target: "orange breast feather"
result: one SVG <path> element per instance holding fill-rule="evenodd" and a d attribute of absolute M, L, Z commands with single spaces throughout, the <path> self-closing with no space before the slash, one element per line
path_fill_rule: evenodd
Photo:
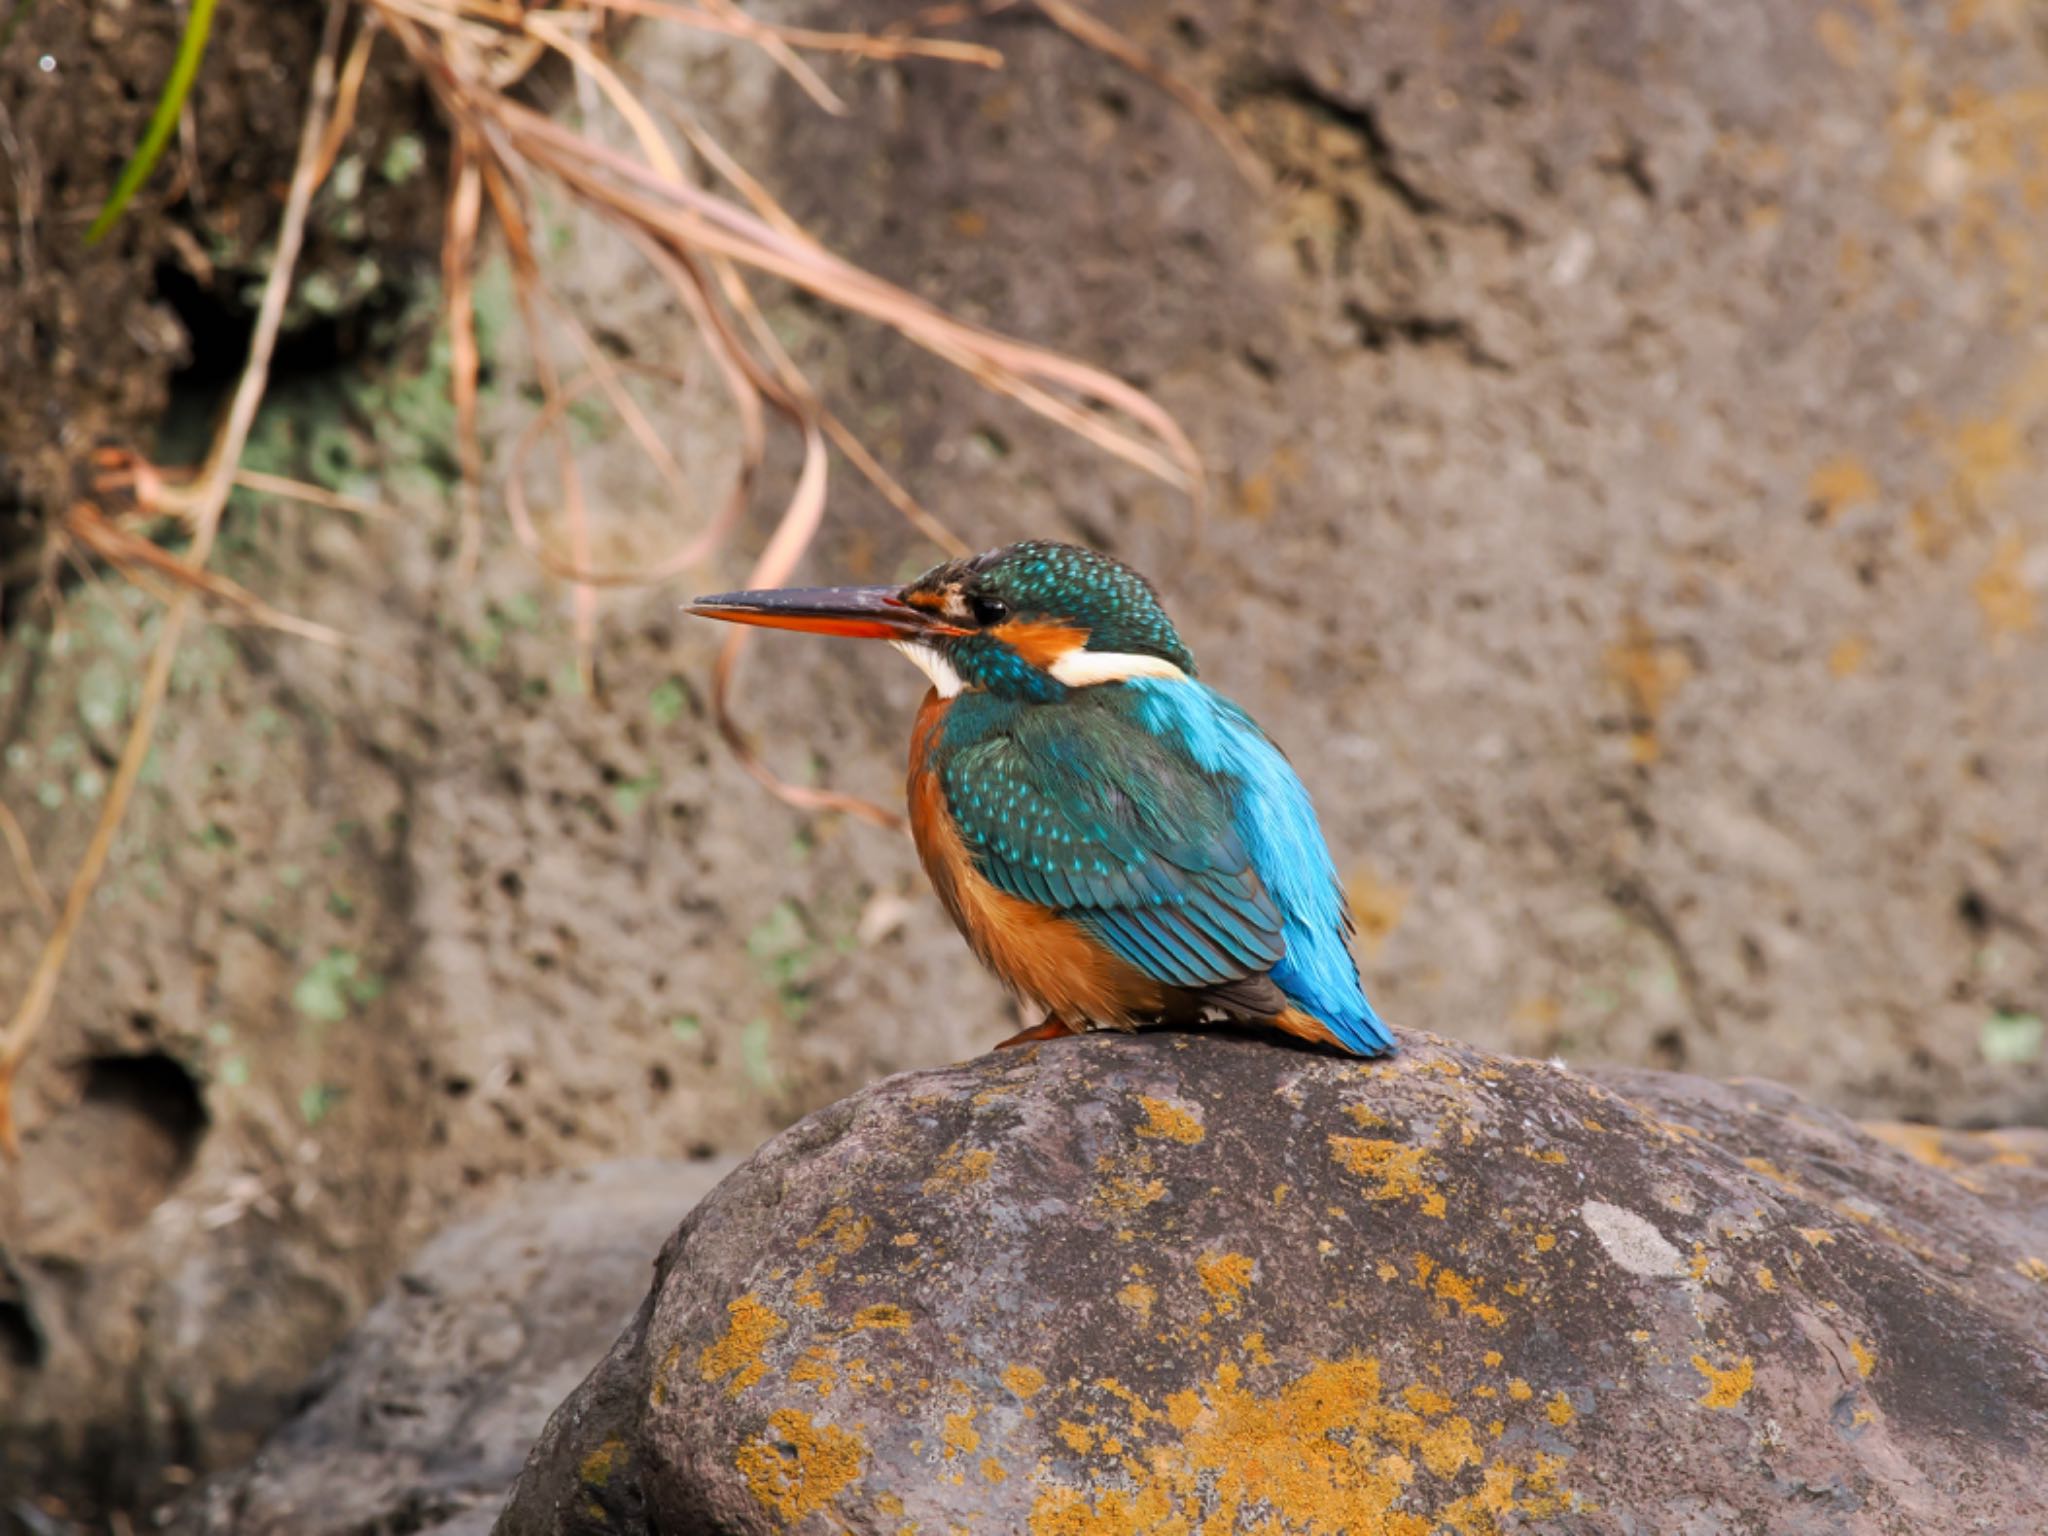
<path fill-rule="evenodd" d="M 920 857 L 938 895 L 976 954 L 1014 991 L 1045 1006 L 1054 1015 L 1081 1027 L 1089 1023 L 1127 1028 L 1160 1012 L 1166 1003 L 1165 989 L 1057 913 L 999 890 L 978 873 L 946 807 L 942 786 L 929 761 L 949 704 L 934 691 L 927 695 L 912 737 L 908 793 L 911 828 Z"/>

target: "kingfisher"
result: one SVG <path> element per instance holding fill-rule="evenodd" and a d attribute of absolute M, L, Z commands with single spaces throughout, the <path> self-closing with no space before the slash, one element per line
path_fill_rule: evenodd
<path fill-rule="evenodd" d="M 694 599 L 691 613 L 736 623 L 888 641 L 931 681 L 912 730 L 907 791 L 910 830 L 929 880 L 973 951 L 1013 993 L 1046 1009 L 1045 1021 L 1000 1043 L 1006 1046 L 1141 1024 L 1262 1026 L 1364 1057 L 1391 1053 L 1395 1040 L 1366 998 L 1349 945 L 1354 925 L 1311 800 L 1290 763 L 1244 709 L 1198 680 L 1195 661 L 1146 578 L 1113 557 L 1068 543 L 1029 540 L 938 565 L 907 584 L 742 591 Z"/>

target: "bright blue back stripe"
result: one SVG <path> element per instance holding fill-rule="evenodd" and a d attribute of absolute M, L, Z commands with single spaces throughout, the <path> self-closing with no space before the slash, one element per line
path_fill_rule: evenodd
<path fill-rule="evenodd" d="M 1292 767 L 1244 711 L 1200 682 L 1137 677 L 1123 684 L 1139 697 L 1138 721 L 1153 733 L 1184 748 L 1201 768 L 1235 781 L 1235 825 L 1256 870 L 1282 914 L 1286 954 L 1270 973 L 1275 983 L 1299 1007 L 1326 1023 L 1348 1046 L 1364 1054 L 1378 1054 L 1393 1048 L 1393 1036 L 1367 1001 L 1345 941 L 1341 886 L 1311 801 Z"/>

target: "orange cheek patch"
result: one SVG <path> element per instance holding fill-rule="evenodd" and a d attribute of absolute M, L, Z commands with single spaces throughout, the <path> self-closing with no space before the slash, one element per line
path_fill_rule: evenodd
<path fill-rule="evenodd" d="M 992 632 L 1033 666 L 1048 670 L 1062 657 L 1084 646 L 1088 638 L 1087 630 L 1052 622 L 1011 620 L 995 628 Z"/>

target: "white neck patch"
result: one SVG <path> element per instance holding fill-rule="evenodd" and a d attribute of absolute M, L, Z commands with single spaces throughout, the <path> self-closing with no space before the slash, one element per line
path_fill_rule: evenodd
<path fill-rule="evenodd" d="M 963 680 L 946 658 L 932 646 L 918 641 L 893 641 L 889 644 L 926 674 L 941 699 L 952 699 L 963 691 Z"/>
<path fill-rule="evenodd" d="M 1178 666 L 1160 657 L 1134 653 L 1096 652 L 1078 647 L 1059 656 L 1048 670 L 1055 679 L 1070 687 L 1082 687 L 1146 677 L 1187 681 L 1187 675 Z"/>

